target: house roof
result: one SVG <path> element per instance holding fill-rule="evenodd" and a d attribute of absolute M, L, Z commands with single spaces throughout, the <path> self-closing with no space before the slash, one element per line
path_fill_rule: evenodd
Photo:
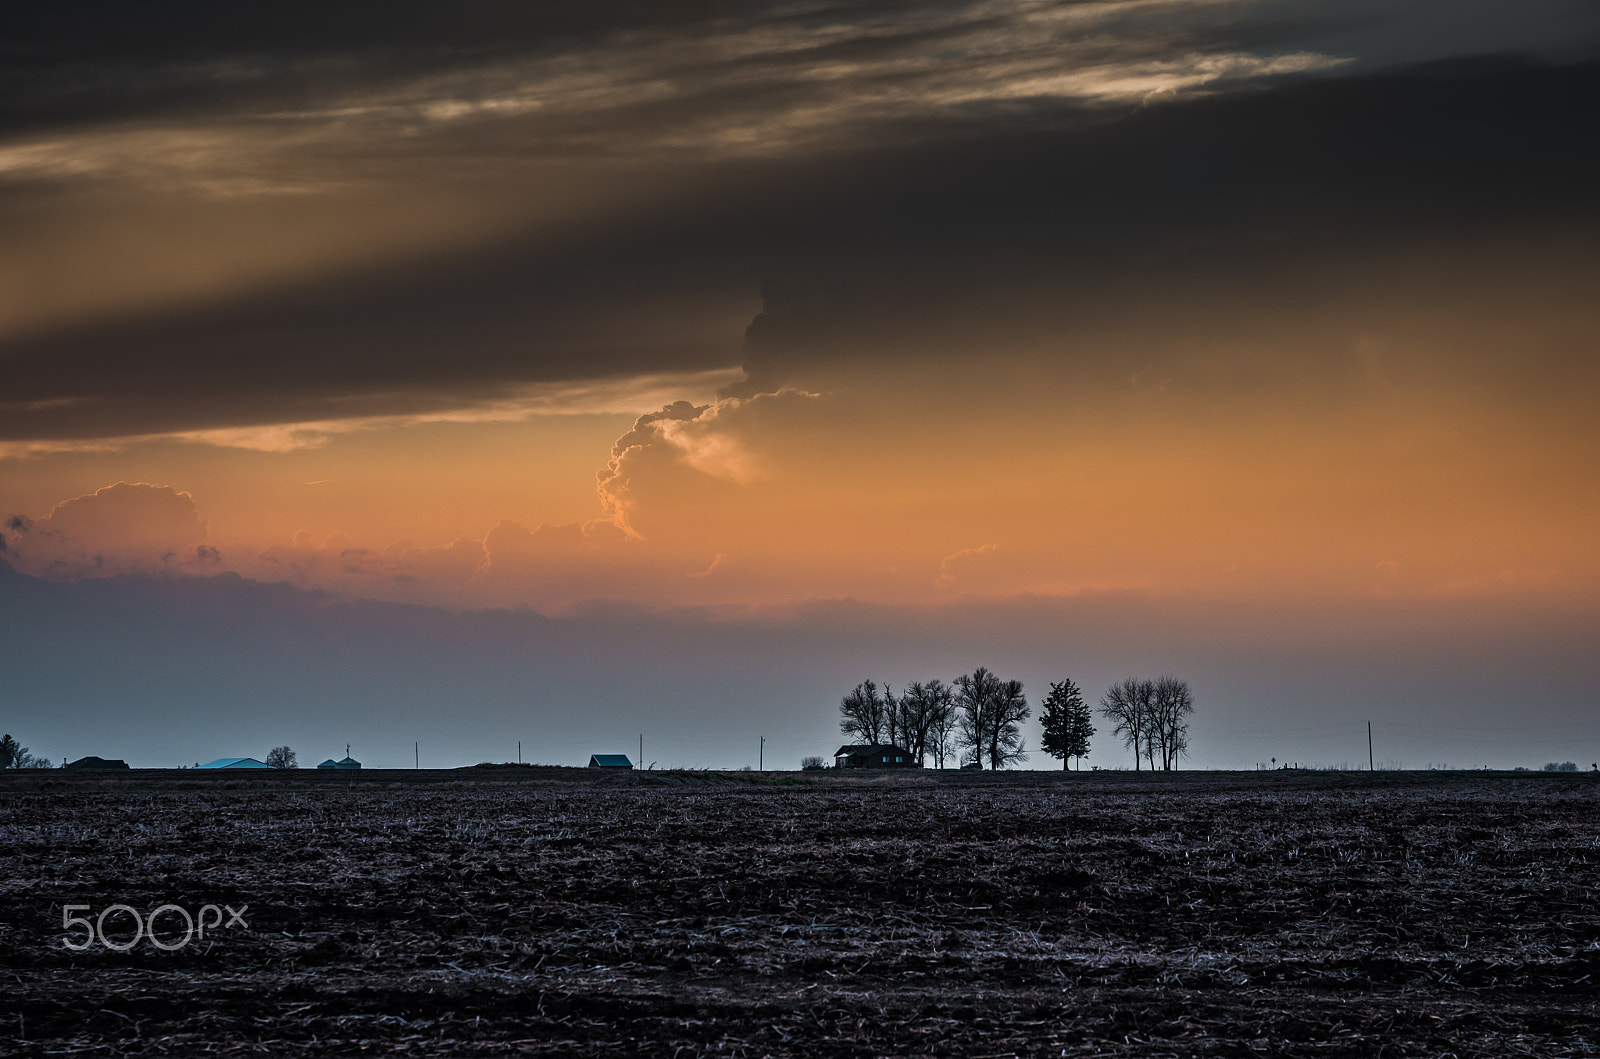
<path fill-rule="evenodd" d="M 196 767 L 203 769 L 240 768 L 273 768 L 260 760 L 248 757 L 239 758 L 221 758 Z"/>
<path fill-rule="evenodd" d="M 626 755 L 608 754 L 596 754 L 591 756 L 591 763 L 600 767 L 614 767 L 633 768 L 632 762 Z"/>
<path fill-rule="evenodd" d="M 910 751 L 892 744 L 859 744 L 841 746 L 834 756 L 856 755 L 865 753 L 886 752 L 892 752 L 902 755 L 908 755 Z"/>
<path fill-rule="evenodd" d="M 83 769 L 125 769 L 129 767 L 122 759 L 104 759 L 100 757 L 91 755 L 76 760 L 68 764 L 66 768 Z"/>

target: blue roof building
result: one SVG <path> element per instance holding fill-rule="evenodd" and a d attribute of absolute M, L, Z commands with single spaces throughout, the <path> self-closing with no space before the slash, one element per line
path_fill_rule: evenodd
<path fill-rule="evenodd" d="M 228 769 L 232 768 L 247 769 L 271 769 L 272 767 L 264 762 L 248 757 L 240 758 L 224 758 L 196 766 L 201 769 Z"/>
<path fill-rule="evenodd" d="M 634 767 L 629 758 L 625 755 L 601 754 L 591 756 L 588 768 L 617 768 L 630 769 Z"/>

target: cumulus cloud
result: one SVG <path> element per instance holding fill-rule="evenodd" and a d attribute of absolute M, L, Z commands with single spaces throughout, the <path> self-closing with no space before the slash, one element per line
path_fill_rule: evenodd
<path fill-rule="evenodd" d="M 17 515 L 8 520 L 4 543 L 6 557 L 23 572 L 60 579 L 120 574 L 213 569 L 221 563 L 220 552 L 205 543 L 209 529 L 190 494 L 164 485 L 122 482 L 61 502 L 39 520 Z"/>
<path fill-rule="evenodd" d="M 616 441 L 606 468 L 598 473 L 598 492 L 605 515 L 631 536 L 642 536 L 636 519 L 643 490 L 671 490 L 670 482 L 693 478 L 721 480 L 736 486 L 749 486 L 768 478 L 771 469 L 760 452 L 758 439 L 774 416 L 817 401 L 821 395 L 787 388 L 745 397 L 723 397 L 708 405 L 694 405 L 682 400 L 639 418 L 632 429 Z"/>

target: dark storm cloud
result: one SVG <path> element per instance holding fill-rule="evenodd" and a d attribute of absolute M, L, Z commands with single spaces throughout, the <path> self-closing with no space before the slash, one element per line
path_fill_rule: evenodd
<path fill-rule="evenodd" d="M 270 184 L 318 170 L 403 182 L 474 169 L 505 175 L 538 158 L 584 154 L 631 191 L 610 211 L 552 234 L 507 232 L 492 245 L 281 283 L 202 307 L 168 307 L 12 339 L 1 350 L 0 439 L 87 438 L 413 412 L 493 399 L 519 384 L 727 366 L 741 357 L 725 317 L 761 281 L 767 308 L 748 333 L 748 367 L 758 388 L 774 387 L 813 360 L 928 354 L 1080 322 L 1151 283 L 1175 289 L 1196 277 L 1234 295 L 1341 252 L 1375 254 L 1401 240 L 1552 222 L 1591 224 L 1597 171 L 1592 122 L 1596 67 L 1503 60 L 1449 62 L 1409 71 L 1346 70 L 1312 43 L 1387 41 L 1389 59 L 1427 55 L 1425 44 L 1383 36 L 1387 10 L 1306 5 L 1128 3 L 1035 9 L 1009 5 L 829 7 L 726 19 L 718 7 L 688 5 L 661 15 L 575 4 L 546 16 L 508 16 L 512 30 L 496 37 L 498 7 L 450 32 L 408 9 L 364 39 L 348 15 L 314 16 L 301 31 L 287 15 L 199 16 L 143 67 L 102 32 L 76 38 L 45 16 L 20 38 L 27 59 L 69 83 L 72 70 L 125 61 L 152 71 L 250 50 L 280 64 L 354 55 L 349 91 L 330 94 L 315 77 L 299 110 L 270 85 L 257 100 L 274 108 L 262 147 L 228 176 Z M 180 151 L 68 139 L 13 154 L 11 167 L 36 182 L 188 179 L 183 168 L 225 165 L 230 141 L 201 139 Z M 17 104 L 16 121 L 64 120 L 66 90 Z M 89 78 L 73 106 L 92 112 L 98 89 Z M 249 18 L 266 19 L 269 31 L 252 37 Z M 1181 102 L 1186 93 L 1239 90 Z"/>

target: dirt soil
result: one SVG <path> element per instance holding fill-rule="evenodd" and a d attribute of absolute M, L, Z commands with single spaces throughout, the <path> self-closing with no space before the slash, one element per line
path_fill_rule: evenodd
<path fill-rule="evenodd" d="M 1255 773 L 1237 774 L 932 774 L 856 777 L 516 769 L 496 772 L 224 775 L 8 773 L 0 781 L 0 1053 L 116 1055 L 295 1054 L 780 1056 L 967 1055 L 1593 1056 L 1600 1053 L 1600 786 L 1588 775 Z M 245 926 L 219 927 L 169 953 L 142 939 L 128 951 L 68 950 L 62 905 L 88 904 L 90 918 L 116 902 L 146 913 L 162 904 L 245 906 Z M 105 922 L 111 941 L 132 940 L 132 920 L 118 912 Z M 181 916 L 160 920 L 166 945 L 184 939 Z"/>

